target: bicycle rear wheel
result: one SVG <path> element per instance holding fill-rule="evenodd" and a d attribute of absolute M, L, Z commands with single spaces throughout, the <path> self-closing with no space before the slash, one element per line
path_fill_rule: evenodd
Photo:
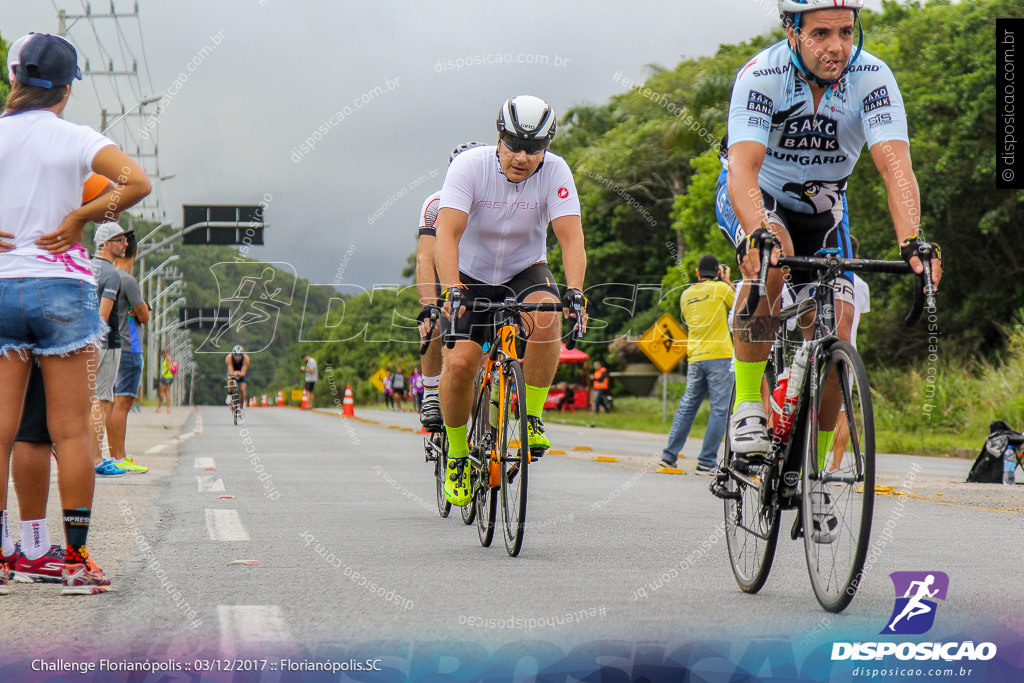
<path fill-rule="evenodd" d="M 781 510 L 775 498 L 776 475 L 774 467 L 766 459 L 759 457 L 748 457 L 732 452 L 727 429 L 725 445 L 725 465 L 729 473 L 725 488 L 724 512 L 727 547 L 733 573 L 739 587 L 746 593 L 757 593 L 765 584 L 771 569 L 777 545 Z M 732 408 L 728 416 L 731 423 Z"/>
<path fill-rule="evenodd" d="M 873 416 L 867 372 L 857 351 L 848 342 L 836 341 L 827 350 L 821 363 L 817 404 L 809 414 L 806 426 L 805 453 L 802 480 L 802 518 L 804 522 L 804 543 L 809 574 L 816 598 L 825 610 L 838 613 L 848 606 L 858 588 L 869 542 L 873 511 L 875 464 Z M 818 457 L 818 425 L 837 409 L 836 395 L 840 409 L 836 423 L 837 442 L 822 456 Z M 844 427 L 848 432 L 848 439 L 843 438 Z M 827 386 L 832 397 L 825 395 Z"/>
<path fill-rule="evenodd" d="M 472 500 L 470 504 L 462 508 L 462 519 L 465 525 L 470 525 L 476 520 L 479 541 L 483 547 L 489 547 L 493 539 L 496 499 L 489 492 L 488 474 L 487 467 L 494 441 L 489 420 L 489 387 L 483 385 L 484 374 L 482 369 L 477 378 L 473 411 L 470 418 L 469 437 L 470 454 L 477 462 L 471 461 L 471 484 Z"/>
<path fill-rule="evenodd" d="M 501 481 L 502 517 L 506 550 L 511 557 L 518 556 L 522 545 L 527 505 L 529 451 L 525 391 L 525 381 L 522 368 L 518 361 L 510 360 L 505 363 L 502 370 L 505 385 L 502 400 L 502 418 L 498 447 Z"/>
<path fill-rule="evenodd" d="M 444 493 L 444 485 L 447 468 L 447 454 L 448 446 L 446 433 L 443 429 L 439 432 L 432 433 L 429 438 L 429 447 L 434 458 L 434 470 L 436 485 L 436 495 L 438 512 L 442 518 L 447 518 L 451 509 L 451 504 L 447 499 Z"/>

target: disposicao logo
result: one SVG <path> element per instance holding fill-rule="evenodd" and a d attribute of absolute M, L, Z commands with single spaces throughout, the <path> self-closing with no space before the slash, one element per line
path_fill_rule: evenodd
<path fill-rule="evenodd" d="M 884 635 L 919 635 L 925 633 L 933 627 L 939 599 L 945 601 L 949 585 L 949 575 L 939 571 L 902 571 L 889 574 L 895 589 L 895 604 L 886 626 L 880 633 Z M 894 655 L 898 660 L 988 661 L 997 655 L 997 647 L 991 642 L 975 643 L 971 641 L 958 642 L 833 642 L 831 660 L 879 660 Z"/>
<path fill-rule="evenodd" d="M 879 633 L 885 635 L 889 634 L 912 635 L 924 634 L 933 626 L 937 608 L 937 600 L 945 601 L 949 585 L 949 576 L 939 571 L 901 571 L 889 574 L 894 586 L 896 598 L 893 610 L 886 627 Z"/>

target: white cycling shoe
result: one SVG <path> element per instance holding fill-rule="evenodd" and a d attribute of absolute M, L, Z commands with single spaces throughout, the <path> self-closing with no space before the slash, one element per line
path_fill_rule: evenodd
<path fill-rule="evenodd" d="M 735 453 L 741 454 L 766 453 L 770 450 L 771 444 L 767 428 L 767 418 L 763 404 L 758 401 L 746 401 L 740 403 L 733 412 L 730 423 L 730 448 Z"/>

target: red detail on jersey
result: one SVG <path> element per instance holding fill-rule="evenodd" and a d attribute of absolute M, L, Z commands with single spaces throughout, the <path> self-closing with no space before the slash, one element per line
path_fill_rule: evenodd
<path fill-rule="evenodd" d="M 565 187 L 560 187 L 557 191 L 557 197 L 564 199 L 569 196 L 569 190 Z"/>
<path fill-rule="evenodd" d="M 756 57 L 755 59 L 751 60 L 741 71 L 738 77 L 736 78 L 742 77 L 743 73 L 757 62 L 757 61 Z"/>

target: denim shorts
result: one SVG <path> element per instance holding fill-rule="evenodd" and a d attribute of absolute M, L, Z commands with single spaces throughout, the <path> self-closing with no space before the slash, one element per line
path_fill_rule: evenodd
<path fill-rule="evenodd" d="M 122 350 L 114 390 L 114 396 L 129 396 L 134 398 L 138 396 L 143 370 L 143 354 Z"/>
<path fill-rule="evenodd" d="M 109 326 L 99 317 L 96 286 L 78 279 L 45 277 L 41 278 L 0 278 L 0 356 L 5 356 L 13 351 L 22 352 L 26 351 L 39 355 L 65 355 L 79 350 L 101 339 L 107 332 Z"/>

